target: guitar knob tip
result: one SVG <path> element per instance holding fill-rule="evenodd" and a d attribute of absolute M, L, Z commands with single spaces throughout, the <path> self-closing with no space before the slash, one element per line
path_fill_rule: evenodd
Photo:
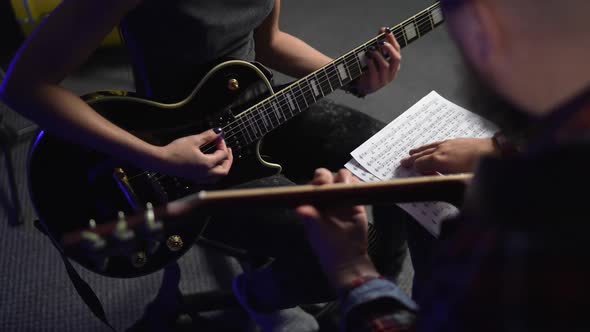
<path fill-rule="evenodd" d="M 183 246 L 183 242 L 182 238 L 178 235 L 173 235 L 168 238 L 166 243 L 168 247 L 171 251 L 177 251 L 181 250 Z"/>
<path fill-rule="evenodd" d="M 147 261 L 147 257 L 145 252 L 141 251 L 137 252 L 135 252 L 131 257 L 131 261 L 132 265 L 136 268 L 140 268 L 146 265 Z"/>

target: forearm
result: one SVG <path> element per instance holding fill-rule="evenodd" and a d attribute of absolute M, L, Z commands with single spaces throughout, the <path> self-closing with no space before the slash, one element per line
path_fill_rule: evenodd
<path fill-rule="evenodd" d="M 134 162 L 146 165 L 152 164 L 157 158 L 159 151 L 159 147 L 151 145 L 112 123 L 93 110 L 90 106 L 79 97 L 71 92 L 59 86 L 41 83 L 26 85 L 12 84 L 9 79 L 0 92 L 0 96 L 11 108 L 35 122 L 50 133 L 69 141 L 88 146 L 105 153 L 114 155 L 130 162 Z"/>
<path fill-rule="evenodd" d="M 0 89 L 0 98 L 16 111 L 24 115 L 50 132 L 70 141 L 78 143 L 134 161 L 138 161 L 147 164 L 151 162 L 150 158 L 154 157 L 159 149 L 143 141 L 115 125 L 97 113 L 78 96 L 60 86 L 62 80 L 80 66 L 96 48 L 107 33 L 112 30 L 126 13 L 138 4 L 141 0 L 90 0 L 82 1 L 68 0 L 63 2 L 51 12 L 23 44 L 13 60 L 6 77 Z"/>
<path fill-rule="evenodd" d="M 258 61 L 280 72 L 296 78 L 302 77 L 329 63 L 332 59 L 298 38 L 285 32 L 279 31 L 273 36 L 272 40 L 268 40 L 265 47 L 257 47 L 256 52 Z"/>

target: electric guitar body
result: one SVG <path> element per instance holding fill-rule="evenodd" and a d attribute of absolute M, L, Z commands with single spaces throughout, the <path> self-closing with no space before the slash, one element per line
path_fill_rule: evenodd
<path fill-rule="evenodd" d="M 110 156 L 64 140 L 46 131 L 41 131 L 32 146 L 29 163 L 30 194 L 39 218 L 56 238 L 93 222 L 98 223 L 118 217 L 119 210 L 130 216 L 144 209 L 147 203 L 157 206 L 205 189 L 224 188 L 239 183 L 280 172 L 280 166 L 266 162 L 260 155 L 260 143 L 242 146 L 235 132 L 229 131 L 231 146 L 234 150 L 235 160 L 229 175 L 215 185 L 197 186 L 183 179 L 144 170 Z M 182 101 L 174 104 L 163 104 L 134 96 L 129 92 L 113 91 L 93 93 L 83 97 L 95 110 L 114 123 L 146 141 L 156 145 L 165 145 L 177 138 L 202 132 L 215 127 L 226 127 L 235 120 L 243 110 L 260 100 L 273 94 L 269 78 L 260 65 L 237 60 L 228 60 L 211 69 L 188 97 Z M 121 262 L 117 264 L 117 258 L 112 257 L 105 274 L 115 276 L 128 276 L 152 272 L 162 266 L 146 264 L 139 269 L 129 265 L 127 257 L 121 257 Z M 177 236 L 186 241 L 194 240 L 207 220 L 205 214 L 201 220 L 195 220 L 192 226 L 172 231 L 164 237 Z M 164 255 L 182 255 L 191 245 L 186 242 L 180 250 L 160 249 Z M 96 269 L 95 262 L 86 262 L 89 268 Z"/>
<path fill-rule="evenodd" d="M 141 169 L 114 156 L 106 155 L 72 142 L 67 142 L 48 132 L 41 131 L 31 148 L 28 165 L 30 195 L 40 221 L 59 246 L 63 234 L 120 218 L 121 222 L 110 241 L 121 242 L 115 247 L 123 248 L 132 235 L 145 243 L 143 252 L 131 251 L 127 253 L 101 253 L 100 258 L 92 259 L 80 252 L 69 252 L 68 256 L 91 270 L 104 275 L 118 277 L 134 277 L 154 272 L 182 255 L 190 247 L 208 220 L 206 215 L 176 228 L 168 226 L 163 233 L 155 231 L 151 222 L 136 236 L 125 230 L 124 214 L 136 214 L 145 210 L 147 205 L 159 206 L 202 190 L 223 189 L 235 184 L 281 172 L 281 166 L 266 161 L 261 152 L 264 135 L 280 126 L 329 94 L 351 83 L 367 70 L 368 52 L 379 49 L 386 38 L 385 34 L 380 34 L 321 68 L 277 91 L 273 91 L 269 73 L 262 65 L 238 60 L 227 60 L 216 65 L 200 81 L 188 97 L 172 104 L 164 104 L 122 91 L 99 92 L 83 96 L 84 100 L 99 113 L 117 125 L 149 143 L 162 146 L 184 136 L 197 134 L 215 127 L 222 127 L 225 142 L 233 150 L 234 160 L 230 174 L 214 186 L 196 186 L 180 178 Z M 390 29 L 401 47 L 405 47 L 444 22 L 439 2 L 436 3 Z M 214 151 L 213 143 L 199 147 L 205 153 Z M 157 239 L 151 238 L 158 233 Z"/>

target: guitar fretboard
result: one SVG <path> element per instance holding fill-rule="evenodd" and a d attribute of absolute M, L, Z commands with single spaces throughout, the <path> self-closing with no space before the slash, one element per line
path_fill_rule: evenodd
<path fill-rule="evenodd" d="M 236 117 L 234 121 L 224 129 L 226 142 L 230 147 L 240 147 L 248 145 L 262 138 L 264 135 L 310 107 L 314 103 L 338 89 L 342 88 L 363 74 L 367 68 L 367 52 L 378 49 L 386 39 L 385 34 L 381 34 L 310 74 L 300 79 L 268 98 L 249 108 Z M 408 45 L 431 31 L 437 26 L 443 23 L 444 18 L 438 2 L 390 29 L 402 48 Z"/>

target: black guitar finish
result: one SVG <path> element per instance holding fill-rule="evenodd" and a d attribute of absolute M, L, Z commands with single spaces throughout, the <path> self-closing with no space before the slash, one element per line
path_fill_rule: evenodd
<path fill-rule="evenodd" d="M 41 131 L 31 148 L 29 163 L 30 194 L 40 220 L 44 223 L 56 239 L 60 239 L 62 234 L 88 226 L 91 219 L 98 224 L 117 220 L 119 210 L 129 215 L 145 209 L 146 203 L 151 202 L 154 206 L 163 204 L 203 189 L 221 188 L 250 179 L 275 173 L 276 169 L 264 167 L 257 159 L 255 148 L 252 144 L 244 147 L 234 136 L 226 141 L 235 151 L 236 159 L 228 177 L 213 187 L 197 187 L 182 179 L 140 169 L 109 156 L 61 139 L 51 133 Z M 105 92 L 88 95 L 83 97 L 95 110 L 113 122 L 146 141 L 158 145 L 164 145 L 180 137 L 201 132 L 214 127 L 226 127 L 235 120 L 235 116 L 258 100 L 272 94 L 267 78 L 248 63 L 236 61 L 225 63 L 210 72 L 208 77 L 202 81 L 195 94 L 179 105 L 165 106 L 135 97 L 126 92 Z M 67 254 L 87 268 L 101 274 L 116 277 L 135 277 L 153 272 L 163 267 L 164 263 L 175 260 L 189 248 L 206 221 L 206 216 L 187 227 L 175 230 L 166 228 L 166 234 L 148 231 L 129 240 L 129 252 L 121 251 L 97 254 L 95 259 L 88 257 L 88 253 L 81 250 Z M 132 265 L 137 249 L 138 241 L 145 242 L 146 251 L 161 240 L 163 244 L 147 255 L 146 265 L 136 266 Z M 185 242 L 183 247 L 176 251 L 171 250 L 164 244 L 171 235 L 178 235 Z M 234 79 L 238 82 L 239 87 L 229 86 Z M 158 237 L 153 242 L 149 244 L 151 235 Z M 121 243 L 120 248 L 125 248 L 125 244 Z"/>
<path fill-rule="evenodd" d="M 160 205 L 203 189 L 217 189 L 280 171 L 280 166 L 268 163 L 260 155 L 260 142 L 264 135 L 294 117 L 325 96 L 351 83 L 367 69 L 367 53 L 380 48 L 386 36 L 382 33 L 274 94 L 263 67 L 239 60 L 226 61 L 211 69 L 187 98 L 175 104 L 163 104 L 133 96 L 128 92 L 114 91 L 86 95 L 84 99 L 101 114 L 124 129 L 153 144 L 164 145 L 179 137 L 199 133 L 214 127 L 223 127 L 226 144 L 233 149 L 235 160 L 230 174 L 214 188 L 195 187 L 181 179 L 143 170 L 114 158 L 60 139 L 51 133 L 41 132 L 31 149 L 29 164 L 30 194 L 40 219 L 58 242 L 64 233 L 86 228 L 93 223 L 102 223 L 117 220 L 119 211 L 128 214 L 135 214 L 145 209 L 147 203 Z M 143 233 L 131 237 L 123 218 L 114 237 L 107 239 L 98 238 L 94 232 L 86 233 L 87 247 L 68 251 L 67 255 L 91 270 L 104 275 L 120 277 L 135 277 L 153 272 L 181 256 L 191 245 L 208 219 L 204 216 L 190 224 L 182 223 L 178 228 L 166 227 L 161 232 L 156 228 L 146 228 Z M 390 29 L 402 48 L 430 32 L 444 21 L 440 4 L 436 3 Z M 94 258 L 89 257 L 88 252 L 95 253 Z"/>

